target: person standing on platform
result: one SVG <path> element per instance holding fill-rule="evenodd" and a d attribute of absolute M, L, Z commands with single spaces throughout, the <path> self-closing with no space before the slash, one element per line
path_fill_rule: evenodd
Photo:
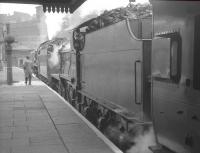
<path fill-rule="evenodd" d="M 24 70 L 25 78 L 25 82 L 26 86 L 29 81 L 29 85 L 31 85 L 32 75 L 32 62 L 29 57 L 30 56 L 27 56 L 23 66 Z"/>

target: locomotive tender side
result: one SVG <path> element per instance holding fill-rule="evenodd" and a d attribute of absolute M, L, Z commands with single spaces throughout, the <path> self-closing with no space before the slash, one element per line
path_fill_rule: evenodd
<path fill-rule="evenodd" d="M 142 41 L 134 40 L 130 35 L 127 28 L 126 21 L 124 20 L 115 24 L 90 33 L 85 36 L 85 44 L 84 49 L 80 51 L 81 71 L 81 75 L 82 91 L 89 94 L 103 102 L 108 103 L 113 103 L 119 106 L 122 110 L 125 109 L 138 115 L 141 114 L 142 110 L 142 62 L 143 50 Z M 136 67 L 133 66 L 136 64 Z"/>
<path fill-rule="evenodd" d="M 77 90 L 75 91 L 77 96 L 77 108 L 85 114 L 91 122 L 100 127 L 105 124 L 100 122 L 103 120 L 109 124 L 106 120 L 110 120 L 110 118 L 115 118 L 121 122 L 123 122 L 123 125 L 128 131 L 129 123 L 135 123 L 139 122 L 145 124 L 151 124 L 151 86 L 149 81 L 149 77 L 151 72 L 150 67 L 151 41 L 152 33 L 151 18 L 137 19 L 129 19 L 127 18 L 114 24 L 99 28 L 100 26 L 95 30 L 83 32 L 81 30 L 85 28 L 87 29 L 86 24 L 80 25 L 74 30 L 73 37 L 73 46 L 76 51 L 77 63 Z M 96 116 L 92 114 L 93 110 L 98 112 Z"/>

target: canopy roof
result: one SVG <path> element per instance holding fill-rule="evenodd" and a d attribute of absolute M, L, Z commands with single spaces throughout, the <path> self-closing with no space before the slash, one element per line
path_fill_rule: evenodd
<path fill-rule="evenodd" d="M 56 11 L 59 12 L 63 12 L 61 13 L 66 12 L 66 13 L 68 12 L 73 13 L 77 8 L 83 4 L 86 0 L 0 0 L 0 3 L 13 3 L 30 4 L 36 4 L 43 5 L 43 9 L 45 13 L 46 11 L 50 12 L 54 12 Z"/>

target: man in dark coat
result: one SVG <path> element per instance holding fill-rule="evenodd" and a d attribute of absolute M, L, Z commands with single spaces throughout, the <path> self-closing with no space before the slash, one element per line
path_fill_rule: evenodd
<path fill-rule="evenodd" d="M 23 69 L 24 68 L 25 78 L 25 82 L 26 86 L 28 81 L 29 81 L 29 85 L 31 85 L 32 73 L 32 62 L 27 55 L 25 62 L 24 63 Z"/>

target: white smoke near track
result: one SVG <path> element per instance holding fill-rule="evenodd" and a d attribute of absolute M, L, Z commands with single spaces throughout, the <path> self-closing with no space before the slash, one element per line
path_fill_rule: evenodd
<path fill-rule="evenodd" d="M 150 146 L 154 146 L 156 145 L 155 136 L 153 128 L 151 128 L 147 131 L 146 131 L 142 134 L 140 134 L 134 138 L 133 137 L 133 141 L 136 143 L 125 153 L 152 153 L 149 149 L 148 147 Z"/>

